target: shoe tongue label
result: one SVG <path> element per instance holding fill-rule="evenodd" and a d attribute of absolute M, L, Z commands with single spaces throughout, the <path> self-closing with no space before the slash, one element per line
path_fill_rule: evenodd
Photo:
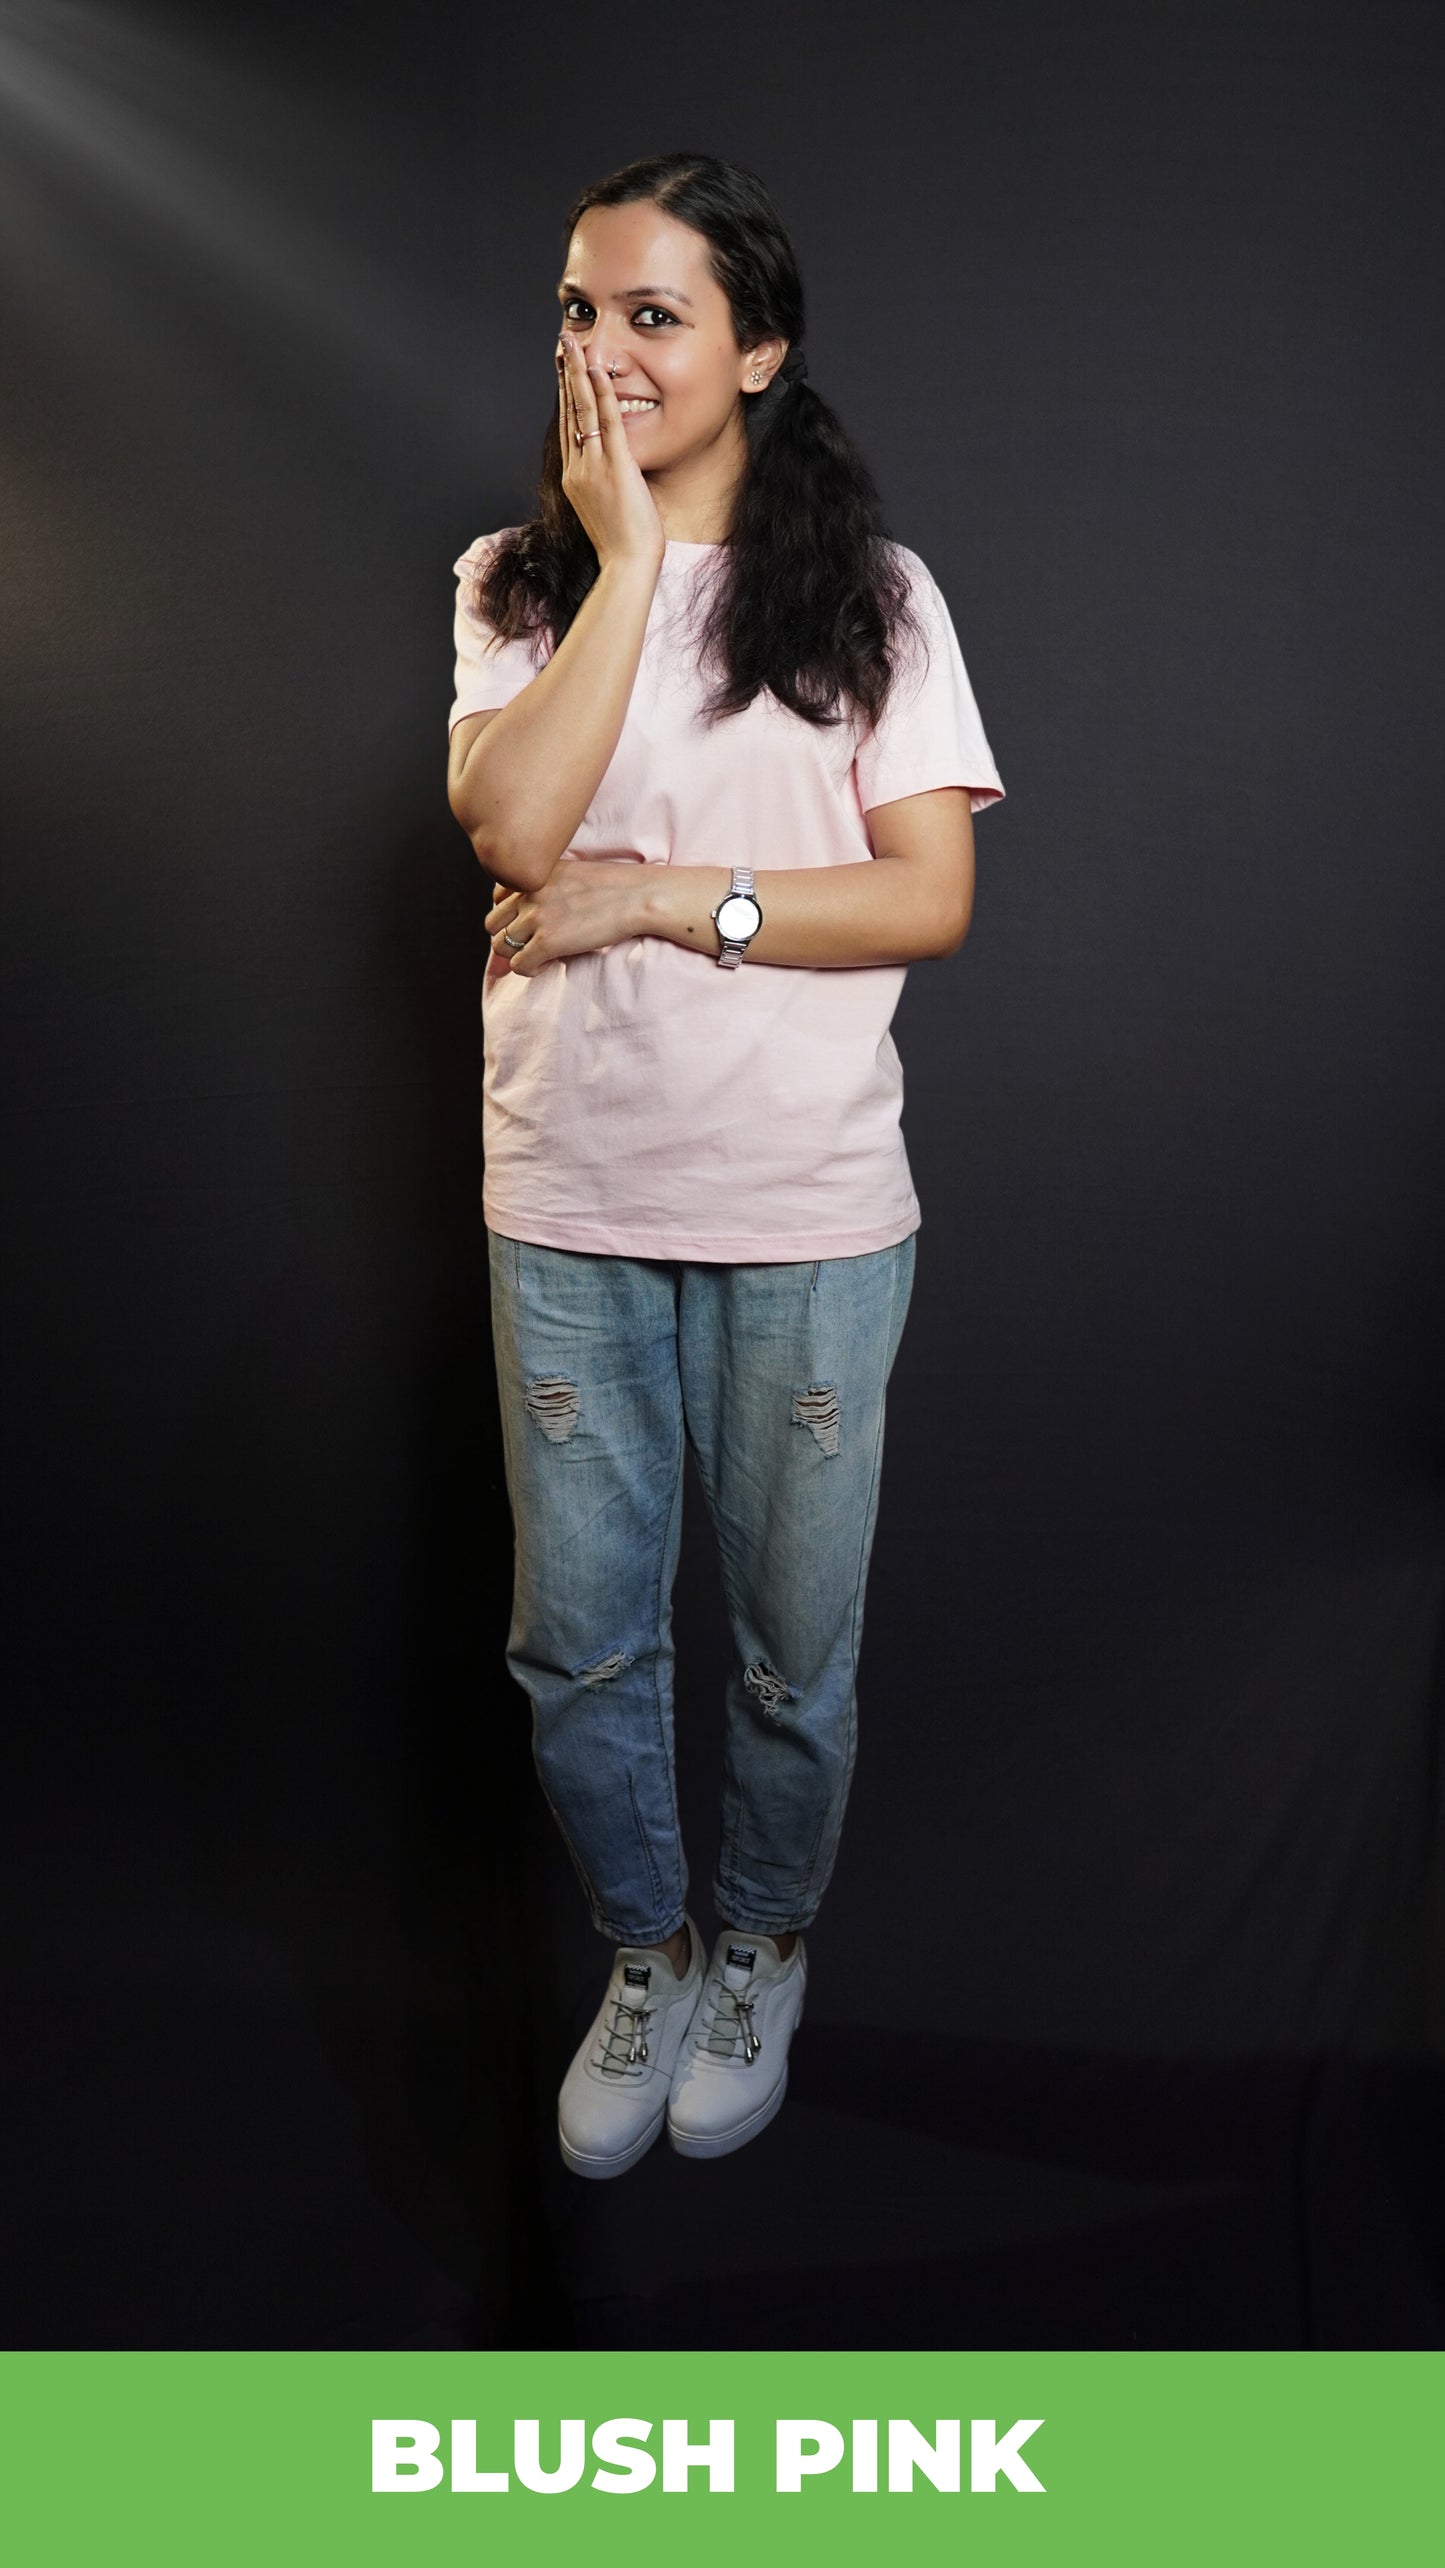
<path fill-rule="evenodd" d="M 626 1986 L 647 1988 L 650 1984 L 651 1972 L 650 1966 L 629 1964 L 624 1966 L 624 1982 Z"/>
<path fill-rule="evenodd" d="M 727 1948 L 726 1960 L 728 1966 L 751 1970 L 755 1964 L 757 1956 L 757 1947 L 732 1942 Z"/>

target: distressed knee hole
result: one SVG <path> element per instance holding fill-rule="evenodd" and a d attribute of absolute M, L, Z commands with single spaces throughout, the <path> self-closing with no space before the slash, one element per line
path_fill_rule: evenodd
<path fill-rule="evenodd" d="M 760 1659 L 745 1669 L 743 1683 L 756 1697 L 764 1713 L 776 1719 L 785 1704 L 796 1700 L 796 1690 L 765 1660 Z"/>
<path fill-rule="evenodd" d="M 564 1442 L 574 1433 L 580 1418 L 580 1392 L 576 1382 L 566 1377 L 537 1377 L 528 1382 L 525 1392 L 525 1404 L 528 1412 L 551 1442 Z"/>
<path fill-rule="evenodd" d="M 836 1455 L 839 1450 L 839 1397 L 836 1385 L 816 1384 L 807 1389 L 794 1391 L 792 1403 L 792 1422 L 809 1430 L 820 1448 L 826 1455 Z"/>
<path fill-rule="evenodd" d="M 617 1676 L 633 1663 L 632 1655 L 617 1648 L 575 1670 L 574 1674 L 588 1687 L 598 1686 Z"/>

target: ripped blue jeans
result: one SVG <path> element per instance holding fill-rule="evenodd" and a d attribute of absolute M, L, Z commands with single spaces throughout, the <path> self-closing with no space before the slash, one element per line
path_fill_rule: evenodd
<path fill-rule="evenodd" d="M 714 1893 L 720 1921 L 754 1932 L 782 1933 L 811 1923 L 833 1869 L 856 1752 L 856 1670 L 878 1497 L 887 1386 L 912 1293 L 914 1236 L 875 1253 L 798 1263 L 734 1264 L 633 1259 L 549 1248 L 489 1233 L 493 1327 L 506 1471 L 516 1535 L 515 1587 L 506 1663 L 531 1703 L 535 1767 L 601 1933 L 614 1943 L 660 1943 L 683 1923 L 688 1874 L 679 1829 L 674 1775 L 672 1597 L 680 1540 L 685 1444 L 690 1442 L 716 1530 L 735 1647 L 726 1700 L 722 1841 Z"/>

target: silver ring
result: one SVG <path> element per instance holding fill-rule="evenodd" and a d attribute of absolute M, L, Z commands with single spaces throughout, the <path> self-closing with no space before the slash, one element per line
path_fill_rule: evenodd
<path fill-rule="evenodd" d="M 516 940 L 512 937 L 509 931 L 502 931 L 504 943 L 514 952 L 522 951 L 529 939 Z"/>

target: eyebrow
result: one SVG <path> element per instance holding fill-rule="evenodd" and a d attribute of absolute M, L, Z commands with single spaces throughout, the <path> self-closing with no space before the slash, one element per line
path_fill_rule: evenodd
<path fill-rule="evenodd" d="M 690 298 L 675 288 L 652 284 L 643 284 L 619 291 L 613 299 L 623 301 L 642 295 L 659 295 L 693 308 Z M 574 280 L 564 278 L 556 288 L 559 295 L 575 293 L 588 301 L 584 289 Z"/>

